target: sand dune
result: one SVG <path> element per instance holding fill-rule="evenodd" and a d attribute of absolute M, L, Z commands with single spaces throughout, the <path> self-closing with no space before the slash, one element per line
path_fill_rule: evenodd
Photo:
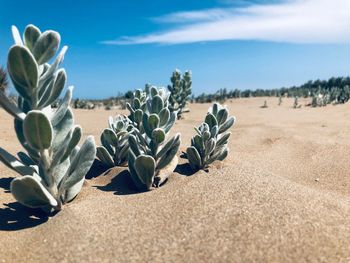
<path fill-rule="evenodd" d="M 269 108 L 261 109 L 264 98 L 235 100 L 227 103 L 231 113 L 237 117 L 237 124 L 232 130 L 229 157 L 222 163 L 215 163 L 208 173 L 203 171 L 191 175 L 184 160 L 180 158 L 180 164 L 168 182 L 159 189 L 144 193 L 136 193 L 124 168 L 116 168 L 105 172 L 98 163 L 90 174 L 81 194 L 54 217 L 44 219 L 40 212 L 25 208 L 14 201 L 8 189 L 11 178 L 18 176 L 0 163 L 0 262 L 251 262 L 350 262 L 350 111 L 349 104 L 319 108 L 292 109 L 293 99 L 283 101 L 283 106 L 277 106 L 278 98 L 267 98 Z M 185 115 L 185 119 L 177 122 L 173 130 L 182 133 L 182 150 L 186 149 L 194 132 L 193 127 L 201 122 L 209 104 L 190 104 L 191 112 Z M 77 122 L 82 125 L 85 134 L 93 134 L 98 142 L 100 133 L 106 125 L 108 116 L 114 111 L 75 111 Z M 0 145 L 14 153 L 20 148 L 13 132 L 12 119 L 0 110 Z"/>

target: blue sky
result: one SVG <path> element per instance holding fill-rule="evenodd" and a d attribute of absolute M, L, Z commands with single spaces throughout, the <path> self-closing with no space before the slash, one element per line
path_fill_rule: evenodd
<path fill-rule="evenodd" d="M 346 0 L 197 0 L 110 1 L 96 0 L 74 1 L 63 0 L 57 1 L 44 1 L 34 0 L 28 1 L 0 0 L 1 9 L 0 24 L 0 64 L 6 65 L 7 51 L 13 42 L 10 30 L 11 25 L 16 25 L 22 33 L 27 24 L 31 23 L 43 30 L 52 29 L 61 33 L 62 44 L 70 46 L 63 64 L 67 71 L 69 85 L 75 85 L 75 97 L 92 98 L 103 98 L 116 95 L 120 92 L 143 87 L 146 82 L 156 85 L 167 85 L 172 71 L 177 68 L 183 71 L 189 69 L 193 71 L 193 89 L 196 94 L 215 91 L 220 88 L 239 89 L 275 88 L 301 84 L 310 79 L 326 79 L 333 76 L 348 76 L 350 70 L 350 1 Z"/>

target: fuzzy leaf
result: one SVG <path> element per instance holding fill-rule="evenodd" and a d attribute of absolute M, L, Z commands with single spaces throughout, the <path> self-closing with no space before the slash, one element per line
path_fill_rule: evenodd
<path fill-rule="evenodd" d="M 135 163 L 135 169 L 139 178 L 140 178 L 141 182 L 146 185 L 147 189 L 150 189 L 153 183 L 155 174 L 155 161 L 152 156 L 146 155 L 141 155 L 136 158 Z"/>
<path fill-rule="evenodd" d="M 232 127 L 235 122 L 235 118 L 234 117 L 230 117 L 220 128 L 219 130 L 219 134 L 226 132 L 226 131 Z"/>
<path fill-rule="evenodd" d="M 32 148 L 39 150 L 49 149 L 52 143 L 53 129 L 49 120 L 41 111 L 33 110 L 28 113 L 23 123 L 24 136 Z"/>
<path fill-rule="evenodd" d="M 135 111 L 134 114 L 134 121 L 138 123 L 140 123 L 142 121 L 142 117 L 143 113 L 142 110 L 139 109 Z"/>
<path fill-rule="evenodd" d="M 121 164 L 126 163 L 124 162 L 128 159 L 127 158 L 129 151 L 129 146 L 127 142 L 125 145 L 121 147 L 117 157 L 118 159 L 118 165 Z"/>
<path fill-rule="evenodd" d="M 96 154 L 96 149 L 94 140 L 93 136 L 89 136 L 83 144 L 79 151 L 76 155 L 72 161 L 68 170 L 67 177 L 62 188 L 66 190 L 73 186 L 84 178 L 87 173 L 91 167 L 95 158 Z"/>
<path fill-rule="evenodd" d="M 61 163 L 67 159 L 70 155 L 73 150 L 78 144 L 82 136 L 82 130 L 80 126 L 75 126 L 73 130 L 69 141 L 67 147 L 66 147 L 64 152 L 60 159 L 60 163 Z"/>
<path fill-rule="evenodd" d="M 128 165 L 130 176 L 135 185 L 139 190 L 143 190 L 145 187 L 145 186 L 139 177 L 135 168 L 135 161 L 136 157 L 135 156 L 131 151 L 128 156 Z"/>
<path fill-rule="evenodd" d="M 57 151 L 60 147 L 71 130 L 72 130 L 74 121 L 73 118 L 73 114 L 72 112 L 69 108 L 66 112 L 66 113 L 59 123 L 53 126 L 54 132 L 54 136 L 53 140 L 52 147 L 53 152 Z"/>
<path fill-rule="evenodd" d="M 62 196 L 63 203 L 66 203 L 72 201 L 77 195 L 81 190 L 83 186 L 85 179 L 86 178 L 82 178 L 82 180 L 81 180 L 65 191 L 65 192 Z"/>
<path fill-rule="evenodd" d="M 109 129 L 105 129 L 103 132 L 105 138 L 107 142 L 115 147 L 119 144 L 119 140 L 118 140 L 117 136 L 113 130 Z"/>
<path fill-rule="evenodd" d="M 219 146 L 223 145 L 228 143 L 228 140 L 231 134 L 230 132 L 229 132 L 225 134 L 217 141 L 216 145 Z"/>
<path fill-rule="evenodd" d="M 19 94 L 25 98 L 30 98 L 32 93 L 34 92 L 38 85 L 38 66 L 33 56 L 30 52 L 26 47 L 22 46 L 14 45 L 16 46 L 11 47 L 8 54 L 8 68 L 9 74 L 13 82 L 15 87 Z"/>
<path fill-rule="evenodd" d="M 169 120 L 170 116 L 170 112 L 168 108 L 163 108 L 159 113 L 160 124 L 158 125 L 161 127 L 167 124 Z"/>
<path fill-rule="evenodd" d="M 71 87 L 68 87 L 67 91 L 63 99 L 57 109 L 54 113 L 52 120 L 52 125 L 55 126 L 59 124 L 65 116 L 68 109 L 70 105 L 72 97 L 73 90 L 73 86 L 69 86 Z"/>
<path fill-rule="evenodd" d="M 6 96 L 4 92 L 0 91 L 0 105 L 10 114 L 14 117 L 20 120 L 24 120 L 25 116 L 26 116 L 24 112 L 21 110 Z"/>
<path fill-rule="evenodd" d="M 219 105 L 216 103 L 214 103 L 212 109 L 212 113 L 214 116 L 218 116 L 217 115 L 219 109 Z"/>
<path fill-rule="evenodd" d="M 53 81 L 53 84 L 49 92 L 48 98 L 41 100 L 39 106 L 43 105 L 43 107 L 51 105 L 51 104 L 57 100 L 64 88 L 67 78 L 66 73 L 64 69 L 60 69 L 55 73 L 55 77 Z"/>
<path fill-rule="evenodd" d="M 12 35 L 16 45 L 24 46 L 23 45 L 23 43 L 19 32 L 16 26 L 12 26 L 11 29 L 12 31 Z"/>
<path fill-rule="evenodd" d="M 173 159 L 174 157 L 177 153 L 181 143 L 180 134 L 177 134 L 175 137 L 174 143 L 172 145 L 169 149 L 168 151 L 167 151 L 163 154 L 158 162 L 157 169 L 162 169 L 168 165 Z"/>
<path fill-rule="evenodd" d="M 25 28 L 24 35 L 24 42 L 27 47 L 32 51 L 34 47 L 34 46 L 41 34 L 41 32 L 38 28 L 33 25 L 29 25 Z"/>
<path fill-rule="evenodd" d="M 176 112 L 172 112 L 170 115 L 170 119 L 167 124 L 164 128 L 166 134 L 168 133 L 175 123 L 177 117 L 177 113 Z"/>
<path fill-rule="evenodd" d="M 136 155 L 134 156 L 139 156 L 141 153 L 139 149 L 138 143 L 136 137 L 134 135 L 130 135 L 128 139 L 129 144 L 131 151 Z"/>
<path fill-rule="evenodd" d="M 108 152 L 103 146 L 99 146 L 98 148 L 97 146 L 97 150 L 96 154 L 98 158 L 99 158 L 102 163 L 109 167 L 114 167 L 115 165 L 113 160 L 111 156 Z"/>
<path fill-rule="evenodd" d="M 15 119 L 14 122 L 14 126 L 17 137 L 17 138 L 33 160 L 39 160 L 40 158 L 40 156 L 37 150 L 33 149 L 28 143 L 24 135 L 23 126 L 23 122 L 17 119 Z"/>
<path fill-rule="evenodd" d="M 31 167 L 24 164 L 20 161 L 14 156 L 7 152 L 7 151 L 0 147 L 0 161 L 4 163 L 6 166 L 20 174 L 24 176 L 27 175 L 32 175 L 36 174 L 36 170 Z"/>
<path fill-rule="evenodd" d="M 227 109 L 224 108 L 218 111 L 220 112 L 217 113 L 217 117 L 218 125 L 222 125 L 227 119 L 228 117 L 228 113 Z"/>
<path fill-rule="evenodd" d="M 40 35 L 35 44 L 33 49 L 33 53 L 36 59 L 38 64 L 40 65 L 50 60 L 56 53 L 60 43 L 60 36 L 57 32 L 49 30 L 50 31 L 46 31 Z"/>
<path fill-rule="evenodd" d="M 186 151 L 187 157 L 192 168 L 195 169 L 200 169 L 202 167 L 202 163 L 201 158 L 198 152 L 195 147 L 191 146 L 192 147 L 188 147 Z"/>
<path fill-rule="evenodd" d="M 162 144 L 160 143 L 164 142 L 165 138 L 165 134 L 164 130 L 160 128 L 157 128 L 153 130 L 152 134 L 152 138 L 154 138 L 154 140 L 155 140 L 157 144 Z"/>
<path fill-rule="evenodd" d="M 148 125 L 151 131 L 152 131 L 157 128 L 159 127 L 159 117 L 155 114 L 151 114 L 148 118 Z"/>
<path fill-rule="evenodd" d="M 209 113 L 206 115 L 205 122 L 206 123 L 208 124 L 210 129 L 216 125 L 218 125 L 217 121 L 214 115 L 210 113 Z"/>
<path fill-rule="evenodd" d="M 215 140 L 214 138 L 210 138 L 212 139 L 208 140 L 205 146 L 205 155 L 208 156 L 210 155 L 215 148 L 216 144 Z"/>
<path fill-rule="evenodd" d="M 201 156 L 204 155 L 204 143 L 202 137 L 198 135 L 195 135 L 192 139 L 192 146 L 193 146 L 197 149 Z"/>
<path fill-rule="evenodd" d="M 15 198 L 18 202 L 24 205 L 32 208 L 36 208 L 45 206 L 50 205 L 54 207 L 58 205 L 57 201 L 55 199 L 48 191 L 40 182 L 39 180 L 32 176 L 22 176 L 24 177 L 15 178 L 11 183 L 11 192 Z"/>
<path fill-rule="evenodd" d="M 223 161 L 228 155 L 228 149 L 226 148 L 217 158 L 217 160 Z"/>
<path fill-rule="evenodd" d="M 152 107 L 151 105 L 151 113 L 159 114 L 159 113 L 164 107 L 164 103 L 162 99 L 159 95 L 157 95 L 153 97 L 151 103 Z"/>

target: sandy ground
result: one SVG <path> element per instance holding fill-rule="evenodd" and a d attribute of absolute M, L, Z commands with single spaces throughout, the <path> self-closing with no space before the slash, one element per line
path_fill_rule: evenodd
<path fill-rule="evenodd" d="M 97 163 L 80 195 L 53 218 L 44 218 L 40 212 L 25 208 L 17 203 L 8 191 L 10 182 L 17 175 L 0 164 L 0 262 L 350 262 L 350 104 L 315 109 L 311 108 L 292 109 L 293 99 L 283 101 L 283 106 L 277 106 L 278 98 L 268 98 L 269 109 L 261 109 L 264 98 L 235 100 L 227 103 L 231 113 L 236 116 L 238 121 L 233 129 L 230 145 L 231 153 L 223 163 L 215 163 L 208 173 L 201 171 L 191 176 L 183 159 L 168 182 L 158 190 L 136 194 L 124 168 L 118 168 L 105 172 Z M 76 122 L 82 125 L 85 134 L 93 134 L 99 145 L 99 134 L 106 125 L 108 116 L 117 112 L 76 110 Z M 190 105 L 191 112 L 185 115 L 185 119 L 177 122 L 173 130 L 182 133 L 182 150 L 186 149 L 194 132 L 193 127 L 201 122 L 209 104 Z M 13 153 L 20 149 L 13 132 L 12 119 L 0 110 L 0 145 Z"/>

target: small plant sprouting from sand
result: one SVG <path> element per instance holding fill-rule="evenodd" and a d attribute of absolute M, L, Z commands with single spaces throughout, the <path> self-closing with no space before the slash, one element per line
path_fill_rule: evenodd
<path fill-rule="evenodd" d="M 205 119 L 205 122 L 195 129 L 198 134 L 191 139 L 191 146 L 187 148 L 186 155 L 193 170 L 205 169 L 213 162 L 216 160 L 222 161 L 227 157 L 229 149 L 228 148 L 228 141 L 231 134 L 228 130 L 232 127 L 235 122 L 235 116 L 228 117 L 229 113 L 226 108 L 217 103 L 215 103 L 209 110 Z"/>
<path fill-rule="evenodd" d="M 101 161 L 105 165 L 110 168 L 116 166 L 124 165 L 127 161 L 129 152 L 129 145 L 128 140 L 129 134 L 132 134 L 134 129 L 130 120 L 126 116 L 118 115 L 114 120 L 111 116 L 109 119 L 109 128 L 104 130 L 101 136 L 101 142 L 102 146 L 97 147 L 97 156 Z"/>
<path fill-rule="evenodd" d="M 264 100 L 264 104 L 260 107 L 263 108 L 268 108 L 267 101 L 268 100 Z"/>
<path fill-rule="evenodd" d="M 281 106 L 283 101 L 282 100 L 282 96 L 280 95 L 279 97 L 278 106 Z"/>
<path fill-rule="evenodd" d="M 192 92 L 191 85 L 192 87 L 192 75 L 191 71 L 187 71 L 182 75 L 180 71 L 179 70 L 175 70 L 172 75 L 171 80 L 172 85 L 168 85 L 168 89 L 171 93 L 169 99 L 169 108 L 171 112 L 175 111 L 177 113 L 177 117 L 179 120 L 182 116 L 182 113 L 188 111 L 186 108 L 187 103 Z"/>
<path fill-rule="evenodd" d="M 133 102 L 133 106 L 129 104 L 127 106 L 130 111 L 130 117 L 134 126 L 134 131 L 135 135 L 129 135 L 128 141 L 130 149 L 129 151 L 128 164 L 131 177 L 137 187 L 141 190 L 149 190 L 153 187 L 159 187 L 171 174 L 177 165 L 178 161 L 176 154 L 180 145 L 180 134 L 177 134 L 165 143 L 167 135 L 174 124 L 176 120 L 176 113 L 169 110 L 168 105 L 169 92 L 163 88 L 157 89 L 158 88 L 148 86 L 146 94 L 140 90 L 135 92 L 135 98 Z"/>
<path fill-rule="evenodd" d="M 21 175 L 13 180 L 10 187 L 12 194 L 19 203 L 32 208 L 41 208 L 48 212 L 60 210 L 63 204 L 72 200 L 81 190 L 85 177 L 93 162 L 96 151 L 93 137 L 88 137 L 81 147 L 77 146 L 83 134 L 80 126 L 74 125 L 73 114 L 69 106 L 72 98 L 72 87 L 69 88 L 64 98 L 60 103 L 57 110 L 52 111 L 51 104 L 57 100 L 65 86 L 66 80 L 65 70 L 59 68 L 68 47 L 63 47 L 51 66 L 48 62 L 55 56 L 60 44 L 60 35 L 54 31 L 41 32 L 38 28 L 29 24 L 24 31 L 23 41 L 16 27 L 12 26 L 12 32 L 16 44 L 10 48 L 8 55 L 8 71 L 13 84 L 19 95 L 17 104 L 11 101 L 0 91 L 0 103 L 6 111 L 15 118 L 15 129 L 17 137 L 27 153 L 21 152 L 17 154 L 20 160 L 0 148 L 0 158 L 3 163 Z"/>
<path fill-rule="evenodd" d="M 299 100 L 297 96 L 296 95 L 294 99 L 293 108 L 295 109 L 302 108 L 300 107 L 303 105 L 299 104 Z"/>

